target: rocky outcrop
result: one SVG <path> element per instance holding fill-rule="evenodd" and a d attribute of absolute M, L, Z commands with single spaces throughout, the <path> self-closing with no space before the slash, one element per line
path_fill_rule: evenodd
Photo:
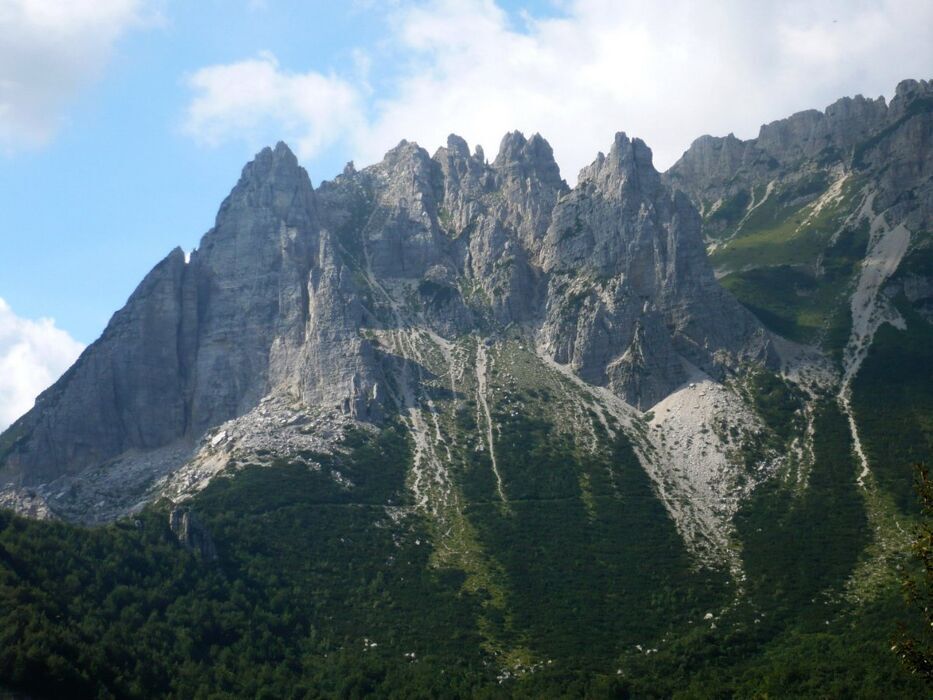
<path fill-rule="evenodd" d="M 906 80 L 899 83 L 889 105 L 883 98 L 845 97 L 828 106 L 824 111 L 808 110 L 762 126 L 757 138 L 743 141 L 730 134 L 724 137 L 703 136 L 697 139 L 683 155 L 663 176 L 665 182 L 675 189 L 685 192 L 705 215 L 740 194 L 742 207 L 755 206 L 754 190 L 763 191 L 770 182 L 807 176 L 816 171 L 843 170 L 860 174 L 871 180 L 877 193 L 875 201 L 876 213 L 890 209 L 893 220 L 902 221 L 913 231 L 928 225 L 933 213 L 932 161 L 929 156 L 933 131 L 933 81 Z M 706 222 L 714 234 L 717 229 L 717 220 Z"/>
<path fill-rule="evenodd" d="M 5 434 L 6 452 L 0 455 L 0 483 L 39 484 L 104 463 L 128 451 L 150 450 L 178 441 L 194 441 L 209 428 L 249 411 L 274 390 L 311 404 L 336 403 L 354 416 L 370 418 L 370 400 L 378 378 L 374 351 L 359 333 L 364 315 L 353 283 L 329 232 L 320 225 L 311 181 L 290 150 L 281 142 L 275 149 L 265 149 L 243 171 L 241 179 L 220 208 L 215 225 L 187 261 L 178 248 L 153 269 L 110 323 L 101 338 L 89 347 L 72 368 Z"/>
<path fill-rule="evenodd" d="M 191 510 L 186 507 L 174 507 L 169 514 L 169 526 L 181 545 L 195 553 L 204 561 L 209 562 L 217 559 L 216 547 L 209 532 Z"/>
<path fill-rule="evenodd" d="M 877 182 L 874 206 L 877 212 L 887 212 L 890 220 L 902 222 L 911 231 L 930 231 L 933 226 L 933 154 L 933 80 L 907 80 L 900 83 L 890 104 L 884 128 L 874 133 L 853 152 L 852 166 L 860 172 L 866 173 Z"/>
<path fill-rule="evenodd" d="M 550 147 L 542 137 L 509 133 L 492 163 L 455 135 L 432 157 L 416 144 L 403 141 L 378 164 L 358 171 L 350 163 L 341 175 L 315 189 L 284 143 L 258 153 L 220 208 L 215 224 L 188 259 L 177 249 L 153 269 L 96 343 L 0 440 L 0 482 L 14 489 L 104 467 L 109 475 L 123 463 L 145 464 L 135 456 L 176 444 L 190 453 L 208 431 L 253 412 L 264 398 L 377 423 L 389 412 L 410 405 L 419 392 L 409 381 L 427 376 L 418 356 L 416 335 L 429 332 L 450 339 L 476 332 L 487 336 L 511 327 L 590 383 L 607 387 L 633 405 L 647 409 L 699 371 L 719 377 L 746 361 L 770 361 L 769 339 L 754 319 L 717 285 L 704 254 L 697 213 L 685 195 L 673 193 L 653 167 L 650 148 L 619 133 L 610 150 L 581 172 L 579 185 L 571 190 L 561 177 Z M 163 480 L 175 466 L 152 471 Z"/>
<path fill-rule="evenodd" d="M 28 484 L 43 483 L 63 474 L 73 474 L 92 464 L 100 463 L 130 448 L 148 449 L 169 443 L 185 433 L 188 420 L 186 380 L 193 358 L 186 352 L 191 343 L 192 324 L 196 321 L 197 307 L 187 302 L 193 283 L 182 250 L 176 249 L 150 272 L 129 299 L 125 307 L 114 315 L 100 339 L 87 349 L 58 382 L 38 397 L 34 408 L 4 433 L 8 442 L 0 477 Z"/>
<path fill-rule="evenodd" d="M 752 316 L 716 284 L 703 247 L 699 217 L 686 197 L 665 187 L 653 166 L 651 150 L 641 141 L 619 132 L 607 157 L 601 153 L 595 162 L 581 171 L 578 186 L 557 204 L 540 256 L 544 271 L 550 274 L 546 318 L 540 335 L 556 361 L 570 364 L 587 382 L 609 386 L 628 402 L 644 410 L 663 398 L 699 368 L 716 377 L 741 360 L 769 362 L 769 341 Z"/>

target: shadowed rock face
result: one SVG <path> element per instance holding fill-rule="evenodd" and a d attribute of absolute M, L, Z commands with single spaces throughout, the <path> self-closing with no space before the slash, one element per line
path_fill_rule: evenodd
<path fill-rule="evenodd" d="M 378 422 L 394 401 L 391 388 L 401 360 L 374 342 L 367 329 L 422 328 L 450 338 L 473 332 L 492 334 L 511 324 L 589 382 L 606 386 L 634 405 L 645 409 L 678 387 L 697 367 L 717 377 L 743 360 L 769 360 L 769 340 L 751 316 L 717 285 L 704 254 L 698 215 L 684 195 L 672 193 L 652 165 L 650 148 L 619 133 L 610 150 L 581 172 L 579 185 L 571 190 L 563 180 L 545 139 L 508 133 L 493 164 L 455 135 L 433 157 L 415 144 L 402 142 L 380 163 L 358 172 L 349 164 L 343 174 L 314 191 L 307 174 L 284 144 L 259 152 L 221 207 L 216 222 L 187 261 L 178 248 L 148 274 L 102 335 L 28 413 L 0 437 L 0 483 L 35 484 L 104 463 L 131 450 L 149 450 L 180 441 L 195 441 L 210 428 L 252 410 L 265 395 L 279 394 L 309 406 L 335 407 L 355 419 Z"/>
<path fill-rule="evenodd" d="M 187 430 L 186 383 L 190 359 L 185 350 L 191 343 L 182 336 L 196 307 L 184 308 L 185 290 L 191 283 L 183 252 L 177 248 L 148 274 L 121 310 L 114 315 L 100 339 L 87 349 L 59 381 L 37 398 L 36 406 L 3 435 L 5 441 L 17 440 L 4 461 L 4 473 L 22 477 L 28 483 L 39 483 L 65 472 L 107 459 L 131 447 L 153 448 L 171 441 Z"/>
<path fill-rule="evenodd" d="M 169 526 L 181 545 L 200 556 L 203 561 L 213 561 L 217 559 L 216 547 L 210 534 L 197 517 L 188 507 L 174 507 L 169 514 Z"/>

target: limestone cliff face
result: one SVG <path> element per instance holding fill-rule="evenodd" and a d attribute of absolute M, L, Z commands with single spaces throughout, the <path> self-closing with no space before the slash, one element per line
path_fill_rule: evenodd
<path fill-rule="evenodd" d="M 56 384 L 39 396 L 33 409 L 8 429 L 3 438 L 7 444 L 2 473 L 5 477 L 36 484 L 64 473 L 75 473 L 90 464 L 103 461 L 130 448 L 156 448 L 184 433 L 187 427 L 186 378 L 189 366 L 185 351 L 190 344 L 186 334 L 197 308 L 184 302 L 191 283 L 183 252 L 177 248 L 148 274 L 121 310 L 114 315 L 100 339 L 90 346 Z"/>
<path fill-rule="evenodd" d="M 359 333 L 363 314 L 329 234 L 318 222 L 314 193 L 307 175 L 284 143 L 264 150 L 244 169 L 241 179 L 220 208 L 215 227 L 205 235 L 188 262 L 179 248 L 155 267 L 111 321 L 101 338 L 89 347 L 75 365 L 37 401 L 35 408 L 10 428 L 0 471 L 4 481 L 38 483 L 105 462 L 129 450 L 147 450 L 203 434 L 205 430 L 248 411 L 275 388 L 309 403 L 326 401 L 344 404 L 349 412 L 367 417 L 366 392 L 375 381 L 360 366 L 373 353 Z"/>
<path fill-rule="evenodd" d="M 0 484 L 34 485 L 107 463 L 126 454 L 195 441 L 215 426 L 252 411 L 265 396 L 276 395 L 301 405 L 331 407 L 354 419 L 379 422 L 387 412 L 404 404 L 396 374 L 414 361 L 378 341 L 377 334 L 419 329 L 451 339 L 467 334 L 494 335 L 507 327 L 518 330 L 588 382 L 606 386 L 636 407 L 646 408 L 665 397 L 698 369 L 718 377 L 745 360 L 769 361 L 769 339 L 755 320 L 717 285 L 704 254 L 698 215 L 686 196 L 672 193 L 652 165 L 650 148 L 619 133 L 610 150 L 581 172 L 579 185 L 571 190 L 561 177 L 547 141 L 515 132 L 506 136 L 493 163 L 455 136 L 432 157 L 414 143 L 401 142 L 380 163 L 357 172 L 351 163 L 340 176 L 316 189 L 284 143 L 256 155 L 220 209 L 216 222 L 187 261 L 179 248 L 157 265 L 78 362 L 0 440 Z"/>
<path fill-rule="evenodd" d="M 933 226 L 933 80 L 907 80 L 900 83 L 890 104 L 885 127 L 878 131 L 853 154 L 853 167 L 870 174 L 878 180 L 878 194 L 876 198 L 876 211 L 890 211 L 892 220 L 901 221 L 912 231 L 929 231 Z"/>
<path fill-rule="evenodd" d="M 704 214 L 738 193 L 764 187 L 770 183 L 818 171 L 845 170 L 870 178 L 877 192 L 875 206 L 876 213 L 900 205 L 891 215 L 912 230 L 921 228 L 933 218 L 933 187 L 931 181 L 930 139 L 933 132 L 933 81 L 904 80 L 899 84 L 889 105 L 883 98 L 845 97 L 828 106 L 824 111 L 808 110 L 762 126 L 757 138 L 743 141 L 731 134 L 725 137 L 701 136 L 662 177 L 667 184 L 686 193 Z M 716 233 L 717 220 L 707 221 L 711 232 Z"/>
<path fill-rule="evenodd" d="M 187 507 L 175 507 L 170 511 L 168 519 L 170 528 L 182 546 L 195 553 L 204 561 L 213 561 L 217 559 L 216 546 L 209 532 L 193 512 Z"/>
<path fill-rule="evenodd" d="M 569 364 L 588 382 L 608 385 L 628 402 L 644 410 L 660 400 L 698 368 L 716 377 L 739 359 L 769 360 L 768 340 L 750 314 L 718 286 L 706 259 L 697 212 L 683 194 L 672 194 L 653 167 L 651 150 L 639 139 L 630 140 L 620 132 L 609 153 L 581 171 L 578 186 L 557 204 L 540 255 L 543 270 L 549 274 L 546 318 L 540 334 L 556 361 Z"/>

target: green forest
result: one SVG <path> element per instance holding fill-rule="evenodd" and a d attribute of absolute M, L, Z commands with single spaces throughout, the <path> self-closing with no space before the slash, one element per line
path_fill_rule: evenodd
<path fill-rule="evenodd" d="M 405 473 L 412 447 L 400 422 L 373 434 L 361 430 L 347 436 L 345 453 L 315 456 L 316 469 L 305 463 L 246 468 L 233 478 L 218 478 L 189 504 L 216 544 L 216 559 L 183 548 L 169 527 L 167 502 L 106 527 L 86 528 L 0 514 L 0 685 L 43 698 L 560 697 L 921 697 L 925 691 L 918 678 L 906 672 L 889 648 L 899 620 L 916 625 L 920 618 L 905 606 L 893 574 L 868 599 L 853 603 L 843 589 L 871 539 L 862 498 L 854 485 L 848 433 L 835 404 L 825 402 L 816 421 L 818 452 L 809 490 L 800 498 L 776 485 L 749 502 L 737 518 L 747 579 L 739 588 L 725 572 L 695 566 L 621 433 L 604 457 L 586 456 L 545 420 L 503 413 L 502 463 L 509 508 L 487 498 L 491 487 L 482 452 L 462 470 L 466 520 L 485 562 L 479 569 L 454 565 L 432 546 L 432 524 L 412 513 L 395 524 L 384 505 L 406 505 Z M 356 487 L 342 490 L 328 474 L 337 467 Z"/>

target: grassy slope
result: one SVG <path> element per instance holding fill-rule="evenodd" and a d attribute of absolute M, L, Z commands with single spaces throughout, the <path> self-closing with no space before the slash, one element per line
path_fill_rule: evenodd
<path fill-rule="evenodd" d="M 775 481 L 760 488 L 740 512 L 736 521 L 742 541 L 749 588 L 752 595 L 769 601 L 767 607 L 786 606 L 805 618 L 812 617 L 811 603 L 823 592 L 839 585 L 851 574 L 868 540 L 867 520 L 861 494 L 856 484 L 856 469 L 847 422 L 834 403 L 827 400 L 816 407 L 815 428 L 815 463 L 810 472 L 808 487 L 801 495 Z M 815 604 L 821 607 L 825 601 L 819 600 Z M 817 609 L 816 618 L 824 614 Z"/>
<path fill-rule="evenodd" d="M 848 337 L 847 293 L 867 246 L 868 224 L 847 225 L 846 220 L 859 203 L 859 183 L 852 178 L 844 184 L 839 197 L 816 213 L 812 197 L 828 190 L 826 177 L 815 176 L 795 184 L 775 187 L 771 195 L 742 222 L 729 231 L 729 240 L 710 255 L 714 264 L 724 275 L 720 281 L 769 328 L 791 339 L 808 343 L 820 341 L 838 356 Z"/>
<path fill-rule="evenodd" d="M 626 440 L 619 436 L 608 455 L 588 454 L 578 450 L 547 421 L 499 413 L 502 434 L 498 456 L 510 504 L 506 510 L 497 502 L 475 502 L 467 508 L 485 549 L 496 554 L 506 574 L 514 623 L 538 658 L 560 660 L 575 659 L 574 665 L 605 665 L 625 647 L 655 642 L 673 625 L 722 600 L 723 575 L 710 572 L 693 572 L 691 562 L 679 537 Z"/>

